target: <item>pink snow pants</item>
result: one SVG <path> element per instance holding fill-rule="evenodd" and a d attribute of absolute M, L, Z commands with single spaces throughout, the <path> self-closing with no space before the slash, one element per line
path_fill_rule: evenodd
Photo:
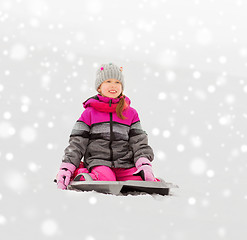
<path fill-rule="evenodd" d="M 130 169 L 120 168 L 112 168 L 105 166 L 95 166 L 95 168 L 94 166 L 89 174 L 89 171 L 85 168 L 81 168 L 77 169 L 76 174 L 77 175 L 80 173 L 87 173 L 91 176 L 93 180 L 100 181 L 123 181 L 132 180 L 143 181 L 141 177 L 139 176 L 133 176 L 133 174 L 136 170 L 137 171 L 136 167 L 128 168 Z"/>

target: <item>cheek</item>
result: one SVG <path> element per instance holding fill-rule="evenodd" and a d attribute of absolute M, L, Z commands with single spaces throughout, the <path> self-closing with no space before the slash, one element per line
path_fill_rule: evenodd
<path fill-rule="evenodd" d="M 109 87 L 107 86 L 103 86 L 105 87 L 101 90 L 105 91 L 109 91 L 108 90 Z"/>
<path fill-rule="evenodd" d="M 101 90 L 104 91 L 107 87 L 106 85 L 105 87 L 105 84 L 101 86 Z"/>

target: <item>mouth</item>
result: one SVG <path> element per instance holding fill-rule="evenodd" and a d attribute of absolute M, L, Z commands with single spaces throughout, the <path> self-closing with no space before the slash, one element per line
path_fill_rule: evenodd
<path fill-rule="evenodd" d="M 118 92 L 115 90 L 110 90 L 109 93 L 114 94 Z"/>

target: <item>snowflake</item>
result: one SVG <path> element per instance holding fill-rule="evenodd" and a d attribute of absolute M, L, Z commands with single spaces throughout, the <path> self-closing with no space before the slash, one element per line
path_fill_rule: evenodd
<path fill-rule="evenodd" d="M 41 225 L 41 230 L 44 235 L 49 236 L 53 236 L 57 233 L 58 229 L 58 225 L 55 221 L 51 219 L 46 219 L 48 220 L 43 221 Z"/>
<path fill-rule="evenodd" d="M 197 158 L 193 160 L 190 163 L 190 169 L 193 174 L 197 175 L 201 175 L 205 172 L 206 168 L 206 163 L 203 159 L 199 158 Z"/>

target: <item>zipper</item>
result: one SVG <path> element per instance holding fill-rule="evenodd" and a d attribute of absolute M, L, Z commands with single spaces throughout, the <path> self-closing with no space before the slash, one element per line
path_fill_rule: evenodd
<path fill-rule="evenodd" d="M 112 144 L 113 138 L 113 128 L 112 117 L 112 113 L 110 113 L 110 141 L 109 145 L 110 151 L 110 160 L 112 163 L 112 167 L 114 167 L 113 156 Z M 110 108 L 111 107 L 112 101 L 112 99 L 110 99 L 109 104 Z"/>

